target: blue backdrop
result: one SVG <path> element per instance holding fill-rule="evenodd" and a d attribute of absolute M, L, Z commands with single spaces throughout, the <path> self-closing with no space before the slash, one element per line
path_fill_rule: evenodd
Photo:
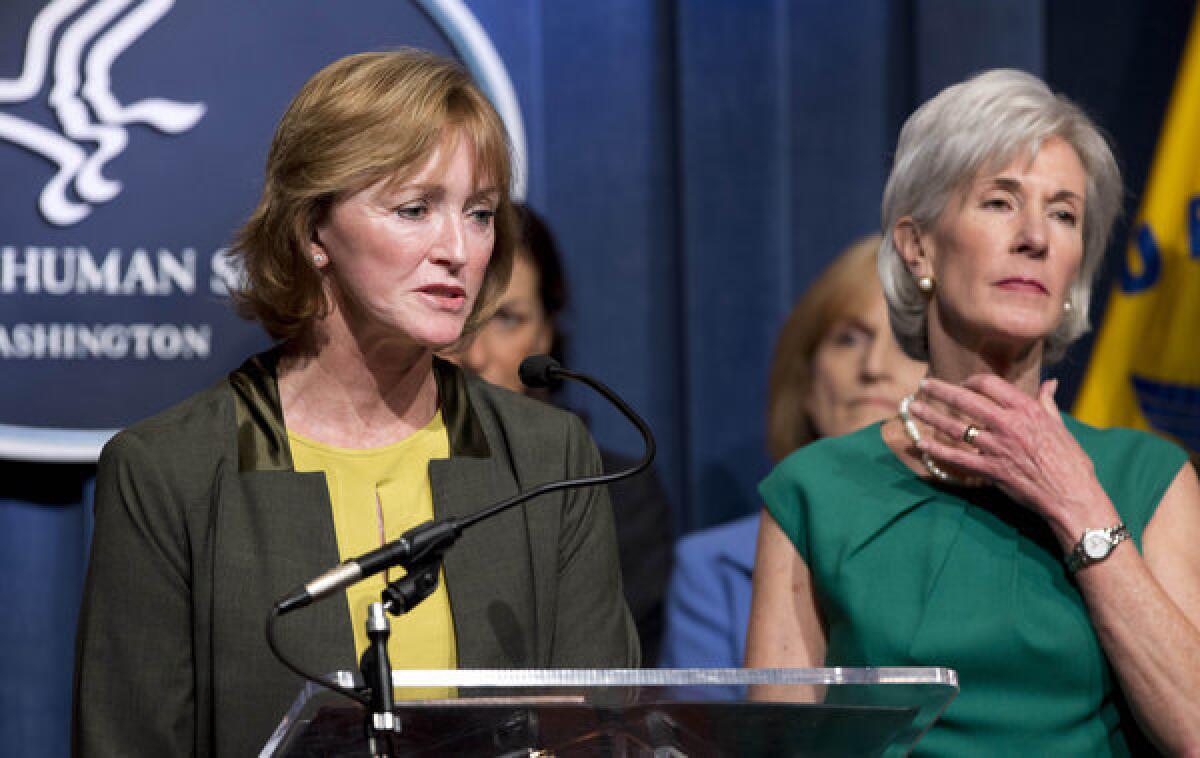
<path fill-rule="evenodd" d="M 1191 3 L 1130 4 L 1114 0 L 844 0 L 838 3 L 773 0 L 608 0 L 598 3 L 527 0 L 466 0 L 512 77 L 528 141 L 528 202 L 544 211 L 562 242 L 572 294 L 570 363 L 604 378 L 644 411 L 660 440 L 659 466 L 682 531 L 721 521 L 756 508 L 755 484 L 769 466 L 762 444 L 764 389 L 773 339 L 795 297 L 840 247 L 877 226 L 879 199 L 898 128 L 911 109 L 943 86 L 982 68 L 1004 65 L 1030 69 L 1082 103 L 1115 137 L 1130 194 L 1127 210 L 1136 206 L 1192 11 Z M 244 110 L 230 117 L 209 111 L 241 146 L 215 165 L 205 129 L 169 136 L 134 128 L 127 160 L 145 163 L 140 179 L 92 214 L 107 225 L 96 246 L 196 245 L 201 262 L 225 241 L 251 204 L 270 126 L 293 90 L 321 63 L 353 50 L 417 43 L 448 51 L 452 43 L 404 0 L 353 5 L 278 1 L 258 3 L 180 3 L 118 63 L 154 86 L 125 96 L 204 101 L 225 86 L 244 92 Z M 63 755 L 67 750 L 73 628 L 86 558 L 93 467 L 13 461 L 0 463 L 0 755 Z M 263 338 L 230 322 L 222 354 L 204 362 L 145 368 L 170 372 L 138 401 L 148 413 L 174 400 L 185 388 L 211 381 Z M 59 365 L 53 381 L 74 381 L 89 426 L 100 427 L 128 381 L 86 361 Z M 602 445 L 633 452 L 637 440 L 622 422 L 589 397 L 578 396 Z M 26 29 L 45 2 L 6 2 L 0 12 L 0 29 Z M 4 215 L 28 211 L 39 190 L 15 182 L 7 170 Z M 191 40 L 221 64 L 182 78 L 170 67 L 189 65 L 180 40 Z M 1087 358 L 1086 340 L 1057 369 L 1069 401 Z M 0 317 L 29 319 L 21 293 L 0 293 Z M 0 142 L 0 165 L 38 164 L 26 151 Z M 0 48 L 0 78 L 17 76 L 23 51 Z M 128 320 L 163 318 L 154 304 L 130 300 Z M 208 321 L 224 324 L 217 299 L 192 296 L 189 307 L 214 310 Z M 221 208 L 220 222 L 194 223 L 190 205 Z M 0 246 L 32 244 L 1 224 Z M 23 376 L 29 365 L 5 359 L 0 365 L 9 378 Z M 225 184 L 229 167 L 251 164 L 236 183 Z M 78 240 L 62 232 L 44 244 L 70 245 Z M 29 402 L 44 401 L 55 384 L 45 394 L 25 389 Z M 47 118 L 30 105 L 21 115 Z"/>

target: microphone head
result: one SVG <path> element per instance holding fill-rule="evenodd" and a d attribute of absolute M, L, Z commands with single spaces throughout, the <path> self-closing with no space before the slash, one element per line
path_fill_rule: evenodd
<path fill-rule="evenodd" d="M 548 355 L 533 355 L 526 358 L 519 367 L 519 376 L 522 382 L 529 388 L 545 388 L 557 383 L 558 379 L 555 375 L 561 367 L 557 361 Z"/>

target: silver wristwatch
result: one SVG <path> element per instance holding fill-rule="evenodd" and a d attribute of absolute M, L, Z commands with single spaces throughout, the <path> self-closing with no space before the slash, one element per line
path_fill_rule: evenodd
<path fill-rule="evenodd" d="M 1102 561 L 1108 557 L 1119 543 L 1131 537 L 1130 533 L 1123 523 L 1119 523 L 1115 526 L 1105 529 L 1098 529 L 1086 530 L 1081 538 L 1066 559 L 1067 568 L 1073 573 L 1086 566 Z"/>

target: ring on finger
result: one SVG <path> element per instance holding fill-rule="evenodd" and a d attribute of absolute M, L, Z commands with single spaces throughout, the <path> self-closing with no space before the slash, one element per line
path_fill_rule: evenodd
<path fill-rule="evenodd" d="M 965 429 L 962 435 L 962 440 L 968 444 L 974 444 L 975 441 L 980 432 L 980 428 L 974 424 L 968 424 Z"/>

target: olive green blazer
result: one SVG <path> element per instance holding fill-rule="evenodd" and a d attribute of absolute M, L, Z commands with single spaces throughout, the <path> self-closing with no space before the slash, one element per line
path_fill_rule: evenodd
<path fill-rule="evenodd" d="M 119 433 L 105 448 L 98 467 L 93 544 L 77 637 L 73 742 L 76 755 L 256 755 L 303 684 L 269 653 L 263 629 L 268 611 L 283 594 L 339 562 L 325 475 L 294 472 L 275 377 L 275 352 L 253 357 L 226 379 L 179 405 Z M 468 530 L 446 556 L 444 566 L 461 668 L 622 667 L 638 665 L 637 638 L 622 593 L 608 493 L 601 486 L 545 495 Z M 429 465 L 436 517 L 460 516 L 545 481 L 598 472 L 600 459 L 578 417 L 468 377 L 449 363 L 434 361 L 440 400 L 452 456 Z M 351 621 L 343 594 L 280 620 L 281 647 L 311 671 L 356 668 Z"/>

